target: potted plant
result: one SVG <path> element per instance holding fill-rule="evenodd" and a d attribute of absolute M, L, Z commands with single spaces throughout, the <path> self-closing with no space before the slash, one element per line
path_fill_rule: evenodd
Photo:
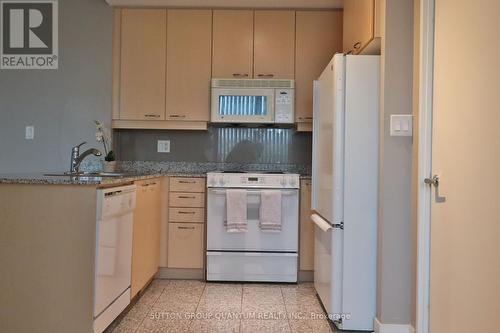
<path fill-rule="evenodd" d="M 103 168 L 105 172 L 114 172 L 116 169 L 116 157 L 114 151 L 112 150 L 111 131 L 107 128 L 99 121 L 95 120 L 94 122 L 96 127 L 96 140 L 102 143 L 104 148 L 105 157 L 104 158 L 104 166 Z"/>

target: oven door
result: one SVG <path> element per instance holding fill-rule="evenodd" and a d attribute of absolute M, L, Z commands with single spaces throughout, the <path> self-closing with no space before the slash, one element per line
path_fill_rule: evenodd
<path fill-rule="evenodd" d="M 212 88 L 211 115 L 211 122 L 218 123 L 274 123 L 274 102 L 275 96 L 274 89 L 258 89 L 236 88 L 231 89 L 223 88 Z"/>
<path fill-rule="evenodd" d="M 298 252 L 299 191 L 295 189 L 282 189 L 282 231 L 277 233 L 262 232 L 259 225 L 260 197 L 260 191 L 257 189 L 247 190 L 247 232 L 239 233 L 228 233 L 224 224 L 226 217 L 226 188 L 208 188 L 207 221 L 207 251 L 248 251 L 271 252 Z"/>

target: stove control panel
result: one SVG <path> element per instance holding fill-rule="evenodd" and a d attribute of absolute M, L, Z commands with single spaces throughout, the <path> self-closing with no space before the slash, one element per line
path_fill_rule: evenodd
<path fill-rule="evenodd" d="M 276 174 L 254 173 L 224 173 L 214 172 L 207 174 L 207 187 L 241 188 L 288 188 L 297 189 L 300 187 L 299 174 Z"/>

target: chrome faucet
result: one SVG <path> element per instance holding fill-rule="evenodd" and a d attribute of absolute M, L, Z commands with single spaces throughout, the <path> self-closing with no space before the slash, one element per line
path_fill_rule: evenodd
<path fill-rule="evenodd" d="M 80 165 L 83 160 L 88 156 L 92 154 L 95 156 L 101 156 L 102 154 L 98 149 L 92 148 L 85 151 L 81 154 L 80 153 L 80 147 L 85 144 L 86 144 L 86 142 L 82 142 L 82 143 L 72 148 L 71 156 L 71 160 L 70 173 L 78 173 L 79 171 Z"/>

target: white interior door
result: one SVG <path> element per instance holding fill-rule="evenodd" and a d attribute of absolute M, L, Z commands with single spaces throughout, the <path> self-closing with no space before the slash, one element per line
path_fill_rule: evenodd
<path fill-rule="evenodd" d="M 440 178 L 439 195 L 445 197 L 446 201 L 438 203 L 434 187 L 431 208 L 430 293 L 430 333 L 489 332 L 498 332 L 500 307 L 500 106 L 500 45 L 499 41 L 500 1 L 492 0 L 436 0 L 435 16 L 434 101 L 433 112 L 432 169 Z"/>

